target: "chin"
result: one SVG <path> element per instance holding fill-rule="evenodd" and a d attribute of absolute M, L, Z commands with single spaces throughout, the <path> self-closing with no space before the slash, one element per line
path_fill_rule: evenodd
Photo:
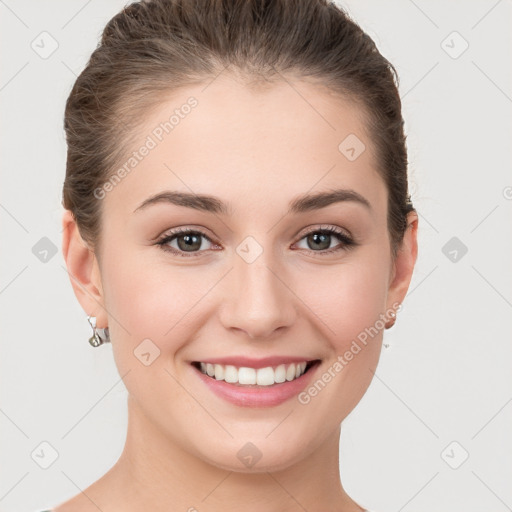
<path fill-rule="evenodd" d="M 263 437 L 259 439 L 248 440 L 248 438 L 240 439 L 230 439 L 226 444 L 221 444 L 216 440 L 212 440 L 212 444 L 216 444 L 214 452 L 211 448 L 207 452 L 201 451 L 197 455 L 204 461 L 220 469 L 240 473 L 249 473 L 254 474 L 281 471 L 297 463 L 307 455 L 304 442 L 292 442 L 289 438 L 287 443 L 282 436 L 277 436 L 273 439 Z"/>

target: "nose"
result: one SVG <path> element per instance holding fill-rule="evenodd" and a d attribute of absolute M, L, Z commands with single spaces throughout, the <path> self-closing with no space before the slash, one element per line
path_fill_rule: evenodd
<path fill-rule="evenodd" d="M 276 263 L 266 258 L 265 250 L 255 262 L 248 263 L 235 254 L 234 267 L 227 278 L 230 280 L 225 289 L 226 294 L 222 300 L 220 319 L 226 329 L 242 331 L 251 339 L 265 340 L 271 337 L 277 330 L 283 331 L 288 327 L 292 325 L 296 317 L 295 297 L 290 286 L 286 281 L 285 272 L 275 270 Z"/>

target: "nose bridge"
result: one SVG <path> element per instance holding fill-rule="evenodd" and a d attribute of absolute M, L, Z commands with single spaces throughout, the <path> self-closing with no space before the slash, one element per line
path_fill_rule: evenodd
<path fill-rule="evenodd" d="M 293 302 L 293 296 L 278 276 L 279 263 L 274 259 L 272 250 L 258 250 L 259 254 L 255 256 L 256 246 L 249 240 L 247 246 L 240 244 L 234 257 L 233 270 L 230 277 L 229 295 L 224 304 L 222 320 L 226 328 L 236 328 L 245 331 L 250 338 L 263 338 L 268 337 L 277 329 L 291 324 L 295 316 L 295 310 Z"/>

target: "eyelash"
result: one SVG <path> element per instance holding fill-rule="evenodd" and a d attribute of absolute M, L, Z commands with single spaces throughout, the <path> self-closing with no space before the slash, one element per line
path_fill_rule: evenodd
<path fill-rule="evenodd" d="M 299 240 L 300 241 L 312 234 L 317 233 L 332 235 L 336 236 L 341 243 L 336 247 L 319 251 L 307 249 L 302 249 L 309 253 L 318 254 L 322 256 L 334 253 L 340 250 L 348 250 L 358 245 L 355 241 L 339 229 L 332 227 L 327 227 L 323 228 L 316 228 L 304 234 Z M 211 243 L 216 244 L 207 235 L 200 231 L 186 228 L 176 228 L 155 243 L 163 250 L 182 257 L 196 257 L 205 251 L 192 251 L 187 254 L 187 252 L 178 250 L 167 245 L 170 242 L 179 236 L 188 234 L 193 235 L 198 235 L 203 237 Z"/>

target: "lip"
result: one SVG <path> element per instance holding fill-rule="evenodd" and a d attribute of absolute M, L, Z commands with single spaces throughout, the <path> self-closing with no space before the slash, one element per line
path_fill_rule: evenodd
<path fill-rule="evenodd" d="M 196 366 L 191 365 L 194 372 L 208 388 L 208 389 L 221 398 L 237 406 L 253 408 L 257 408 L 274 407 L 298 395 L 310 382 L 320 365 L 321 361 L 317 359 L 308 361 L 313 363 L 311 367 L 303 374 L 299 378 L 270 386 L 242 385 L 233 384 L 218 380 L 202 373 Z M 255 364 L 255 360 L 249 360 L 246 358 L 224 358 L 215 360 L 201 361 L 219 364 L 230 364 L 225 362 L 229 360 L 236 360 L 238 364 L 242 360 L 251 361 L 251 365 Z M 266 358 L 257 361 L 258 364 L 262 364 L 256 368 L 271 366 L 275 364 L 268 364 L 269 360 L 275 361 L 273 358 Z M 303 361 L 306 359 L 288 358 L 285 361 L 290 363 Z"/>
<path fill-rule="evenodd" d="M 287 364 L 305 362 L 309 363 L 318 360 L 304 357 L 302 358 L 294 356 L 271 356 L 257 359 L 255 358 L 250 358 L 246 356 L 229 356 L 231 357 L 213 358 L 202 359 L 194 362 L 199 362 L 215 364 L 230 365 L 238 367 L 247 367 L 257 369 L 268 367 L 274 367 L 283 364 Z"/>

